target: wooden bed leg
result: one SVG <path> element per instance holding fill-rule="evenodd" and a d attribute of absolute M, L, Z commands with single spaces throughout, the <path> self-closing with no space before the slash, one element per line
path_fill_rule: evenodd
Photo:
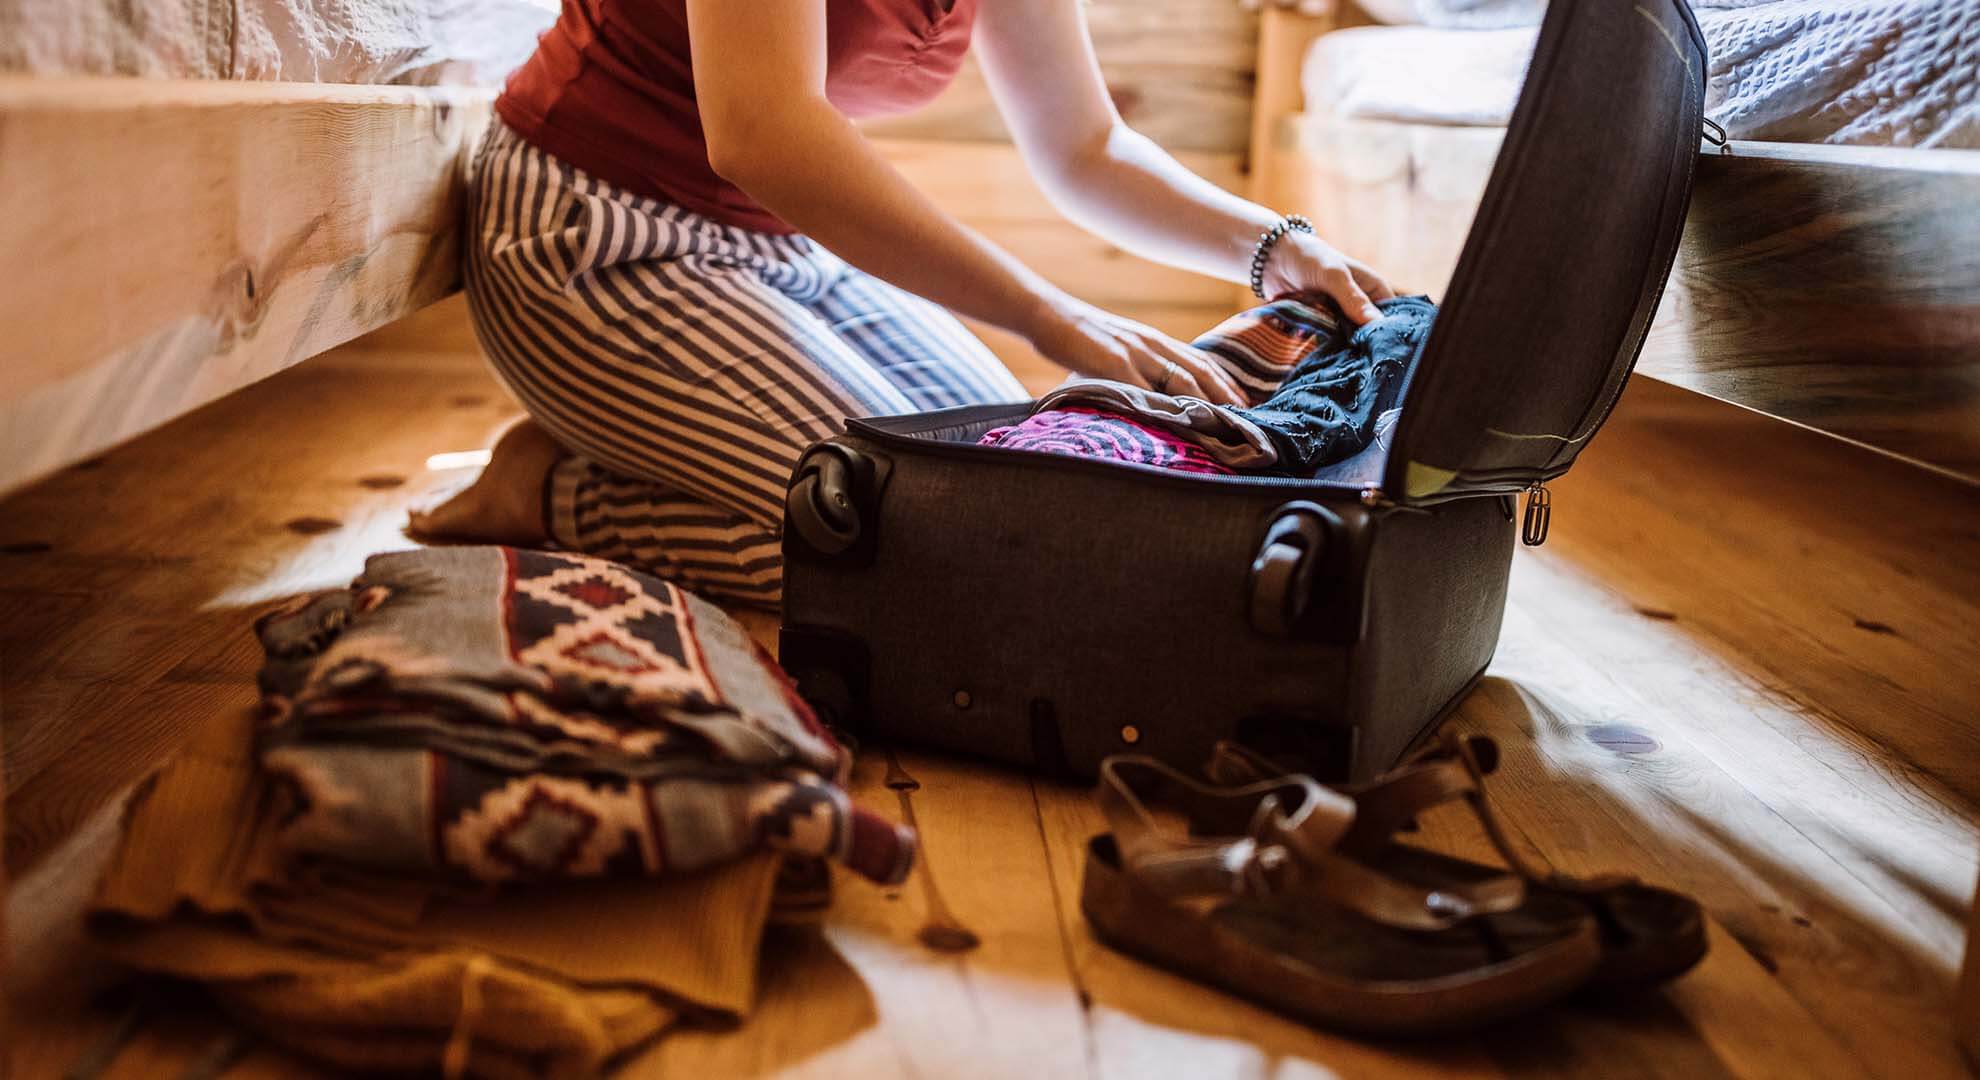
<path fill-rule="evenodd" d="M 1249 148 L 1247 194 L 1253 201 L 1282 212 L 1298 212 L 1301 208 L 1285 206 L 1286 196 L 1277 165 L 1283 153 L 1277 142 L 1280 120 L 1302 111 L 1301 66 L 1309 45 L 1317 36 L 1348 26 L 1372 21 L 1348 0 L 1264 0 L 1259 23 Z M 1248 289 L 1241 290 L 1240 305 L 1247 308 L 1253 302 Z"/>
<path fill-rule="evenodd" d="M 11 895 L 4 854 L 7 788 L 4 765 L 5 693 L 4 672 L 0 672 L 0 1080 L 5 1080 L 12 1075 L 11 1064 L 14 1045 L 9 1033 L 9 1006 L 11 985 L 9 977 L 9 960 L 10 940 L 8 936 L 7 912 Z"/>
<path fill-rule="evenodd" d="M 1281 117 L 1302 111 L 1300 68 L 1305 52 L 1313 39 L 1336 28 L 1338 9 L 1331 1 L 1319 5 L 1291 6 L 1268 3 L 1260 16 L 1248 167 L 1250 174 L 1249 195 L 1267 203 L 1275 189 L 1271 169 L 1276 154 L 1272 152 L 1275 129 Z"/>

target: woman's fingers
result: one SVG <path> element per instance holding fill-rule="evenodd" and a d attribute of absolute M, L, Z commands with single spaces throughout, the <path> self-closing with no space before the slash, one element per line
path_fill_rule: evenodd
<path fill-rule="evenodd" d="M 1073 371 L 1121 381 L 1161 393 L 1193 397 L 1219 404 L 1241 406 L 1249 403 L 1241 387 L 1211 354 L 1174 339 L 1152 327 L 1095 311 L 1081 323 L 1082 333 L 1069 337 L 1062 348 L 1047 353 Z"/>
<path fill-rule="evenodd" d="M 1275 290 L 1270 296 L 1326 295 L 1333 300 L 1347 317 L 1363 325 L 1381 316 L 1375 302 L 1393 298 L 1396 294 L 1383 277 L 1366 264 L 1350 257 L 1319 238 L 1305 233 L 1294 233 L 1285 237 L 1273 251 L 1278 276 L 1268 273 Z"/>
<path fill-rule="evenodd" d="M 1126 366 L 1129 374 L 1123 381 L 1160 393 L 1181 392 L 1173 388 L 1179 376 L 1179 368 L 1154 350 L 1130 344 L 1126 347 L 1128 353 Z"/>
<path fill-rule="evenodd" d="M 1381 275 L 1365 264 L 1351 258 L 1348 262 L 1349 269 L 1355 281 L 1370 299 L 1377 302 L 1394 298 L 1397 294 Z"/>
<path fill-rule="evenodd" d="M 1195 374 L 1181 364 L 1164 359 L 1165 376 L 1155 389 L 1161 392 L 1173 395 L 1208 399 L 1208 396 Z"/>
<path fill-rule="evenodd" d="M 1154 342 L 1167 362 L 1174 365 L 1187 378 L 1192 390 L 1172 390 L 1171 393 L 1184 393 L 1218 404 L 1241 406 L 1246 404 L 1245 397 L 1236 383 L 1209 354 L 1202 351 L 1167 338 L 1159 338 Z"/>
<path fill-rule="evenodd" d="M 1345 313 L 1358 324 L 1364 324 L 1380 317 L 1380 312 L 1357 281 L 1355 275 L 1344 265 L 1327 268 L 1322 275 L 1322 289 L 1332 297 Z"/>
<path fill-rule="evenodd" d="M 1197 382 L 1206 390 L 1205 399 L 1217 404 L 1242 407 L 1249 403 L 1244 391 L 1224 369 L 1212 359 L 1206 357 L 1198 361 Z"/>
<path fill-rule="evenodd" d="M 1159 393 L 1197 398 L 1219 404 L 1243 406 L 1247 401 L 1240 387 L 1209 354 L 1174 340 L 1151 328 L 1138 327 L 1128 343 L 1134 354 L 1128 367 L 1138 377 L 1133 381 Z"/>
<path fill-rule="evenodd" d="M 1207 398 L 1194 374 L 1188 367 L 1167 355 L 1151 341 L 1141 341 L 1137 350 L 1138 360 L 1133 366 L 1140 376 L 1140 384 L 1158 393 L 1173 395 Z"/>
<path fill-rule="evenodd" d="M 1236 382 L 1210 354 L 1190 346 L 1165 340 L 1164 345 L 1170 352 L 1174 362 L 1190 375 L 1200 392 L 1196 395 L 1215 404 L 1242 406 L 1247 403 L 1243 392 Z"/>

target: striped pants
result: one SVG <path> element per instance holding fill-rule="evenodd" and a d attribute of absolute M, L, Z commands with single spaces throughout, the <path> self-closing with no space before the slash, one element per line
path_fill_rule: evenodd
<path fill-rule="evenodd" d="M 530 145 L 498 121 L 480 150 L 470 182 L 471 226 L 466 288 L 478 336 L 498 375 L 534 419 L 575 455 L 553 469 L 546 490 L 547 523 L 560 546 L 633 565 L 715 597 L 774 605 L 780 596 L 782 499 L 788 476 L 805 447 L 841 431 L 843 418 L 1026 399 L 1024 389 L 947 310 L 865 274 L 804 237 L 771 235 L 738 228 L 612 186 Z"/>

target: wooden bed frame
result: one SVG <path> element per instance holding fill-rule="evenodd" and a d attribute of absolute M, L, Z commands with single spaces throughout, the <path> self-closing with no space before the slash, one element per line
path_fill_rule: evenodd
<path fill-rule="evenodd" d="M 0 207 L 9 221 L 0 263 L 9 285 L 0 302 L 0 495 L 247 385 L 456 292 L 461 176 L 491 110 L 493 91 L 197 80 L 0 78 Z M 930 125 L 875 125 L 876 144 L 889 160 L 970 226 L 992 237 L 1075 295 L 1186 338 L 1238 309 L 1226 283 L 1140 261 L 1069 224 L 1045 201 L 1009 142 L 984 136 L 995 115 L 978 79 L 962 79 Z M 1153 128 L 1173 137 L 1184 122 L 1203 127 L 1177 153 L 1192 169 L 1225 187 L 1241 185 L 1243 72 L 1227 72 L 1230 91 L 1201 70 L 1164 98 Z M 1179 59 L 1143 21 L 1175 15 L 1117 3 L 1106 7 L 1118 75 L 1131 87 L 1150 84 Z M 1040 392 L 1063 376 L 1015 336 L 977 325 L 976 330 L 1025 383 Z M 1209 20 L 1225 51 L 1248 47 L 1250 22 L 1233 11 Z M 403 328 L 408 337 L 433 332 L 433 323 L 412 319 Z M 945 123 L 976 137 L 935 138 Z"/>
<path fill-rule="evenodd" d="M 1734 142 L 1725 153 L 1704 153 L 1679 259 L 1638 369 L 1641 373 L 1880 450 L 1973 483 L 1980 483 L 1980 151 Z M 1341 119 L 1302 109 L 1299 69 L 1309 43 L 1321 33 L 1371 21 L 1344 0 L 1335 8 L 1267 9 L 1261 20 L 1252 150 L 1253 196 L 1269 205 L 1305 212 L 1336 244 L 1376 265 L 1403 287 L 1438 294 L 1448 281 L 1498 149 L 1502 129 Z"/>
<path fill-rule="evenodd" d="M 489 116 L 493 93 L 483 90 L 216 81 L 0 77 L 0 211 L 6 218 L 0 265 L 0 494 L 444 297 L 456 289 L 462 169 Z"/>

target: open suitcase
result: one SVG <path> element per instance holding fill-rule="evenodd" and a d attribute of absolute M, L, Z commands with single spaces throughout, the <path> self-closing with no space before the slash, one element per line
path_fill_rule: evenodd
<path fill-rule="evenodd" d="M 1362 779 L 1388 767 L 1480 678 L 1498 643 L 1514 540 L 1517 494 L 1528 492 L 1523 538 L 1543 541 L 1550 511 L 1544 482 L 1565 472 L 1610 412 L 1634 365 L 1676 253 L 1701 137 L 1705 45 L 1685 0 L 1551 0 L 1524 87 L 1437 322 L 1409 379 L 1392 441 L 1312 477 L 1216 476 L 974 445 L 983 432 L 1024 417 L 1026 406 L 975 407 L 848 422 L 847 434 L 815 445 L 795 468 L 787 506 L 782 662 L 821 713 L 854 733 L 1091 777 L 1104 756 L 1131 748 L 1193 770 L 1218 739 L 1235 738 L 1328 780 Z"/>

